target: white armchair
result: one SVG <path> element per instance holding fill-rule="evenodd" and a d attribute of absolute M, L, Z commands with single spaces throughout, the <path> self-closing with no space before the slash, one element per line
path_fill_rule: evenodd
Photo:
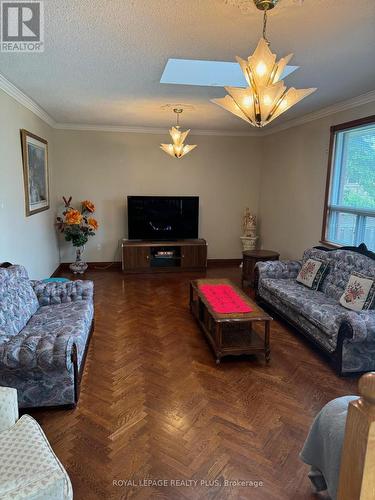
<path fill-rule="evenodd" d="M 25 500 L 71 500 L 73 496 L 71 482 L 64 468 L 54 453 L 44 433 L 38 423 L 30 415 L 24 415 L 18 420 L 17 390 L 0 386 L 0 499 Z"/>
<path fill-rule="evenodd" d="M 0 433 L 3 431 L 8 429 L 15 424 L 18 419 L 18 410 L 17 393 L 16 389 L 8 388 L 4 387 L 0 387 Z"/>

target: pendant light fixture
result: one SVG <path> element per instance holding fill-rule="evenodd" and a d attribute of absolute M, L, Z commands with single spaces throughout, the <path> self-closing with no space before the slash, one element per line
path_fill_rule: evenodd
<path fill-rule="evenodd" d="M 176 115 L 176 126 L 171 128 L 169 131 L 172 139 L 173 144 L 160 144 L 161 149 L 171 156 L 175 158 L 181 158 L 194 149 L 197 145 L 185 145 L 184 142 L 190 131 L 190 129 L 185 131 L 180 130 L 179 118 L 183 111 L 182 107 L 173 109 L 173 110 Z"/>
<path fill-rule="evenodd" d="M 302 89 L 296 89 L 292 87 L 288 89 L 281 78 L 285 68 L 293 56 L 292 53 L 276 62 L 276 55 L 271 52 L 266 34 L 267 22 L 267 12 L 277 4 L 278 0 L 254 0 L 256 7 L 264 12 L 263 34 L 254 53 L 245 60 L 235 57 L 241 67 L 248 85 L 246 88 L 230 87 L 224 87 L 228 94 L 224 98 L 214 99 L 212 101 L 233 114 L 241 118 L 255 127 L 261 128 L 267 125 L 304 98 L 317 90 L 316 88 Z"/>

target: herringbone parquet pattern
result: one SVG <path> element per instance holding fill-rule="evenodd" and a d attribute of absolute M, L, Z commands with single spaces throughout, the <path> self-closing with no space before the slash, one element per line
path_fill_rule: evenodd
<path fill-rule="evenodd" d="M 287 500 L 312 499 L 306 468 L 299 460 L 298 455 L 313 416 L 330 399 L 356 391 L 356 381 L 338 378 L 321 358 L 297 335 L 275 321 L 271 333 L 272 359 L 268 368 L 262 358 L 224 359 L 218 368 L 204 338 L 188 310 L 188 281 L 196 276 L 187 274 L 140 276 L 124 276 L 118 271 L 95 271 L 87 276 L 96 282 L 96 326 L 89 350 L 78 407 L 74 410 L 56 410 L 33 413 L 43 427 L 56 453 L 69 472 L 77 500 L 134 498 L 139 499 L 202 499 L 206 498 Z M 239 270 L 226 268 L 208 270 L 209 277 L 228 277 L 239 282 Z M 255 488 L 224 484 L 225 480 L 263 481 L 263 486 Z M 169 480 L 166 486 L 153 483 L 148 486 L 140 486 L 138 481 Z M 182 481 L 196 481 L 190 487 Z M 126 486 L 119 481 L 135 481 Z"/>

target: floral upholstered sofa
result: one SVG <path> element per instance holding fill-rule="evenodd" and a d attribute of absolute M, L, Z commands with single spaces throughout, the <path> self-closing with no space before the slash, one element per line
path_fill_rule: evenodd
<path fill-rule="evenodd" d="M 93 283 L 89 281 L 71 281 L 63 283 L 34 281 L 29 280 L 26 268 L 15 265 L 0 269 L 0 385 L 17 388 L 19 407 L 74 406 L 78 400 L 80 376 L 83 370 L 85 355 L 93 325 L 94 310 L 93 299 Z"/>
<path fill-rule="evenodd" d="M 367 250 L 365 245 L 358 247 L 348 247 L 332 250 L 317 247 L 306 250 L 301 261 L 275 261 L 258 263 L 256 267 L 256 299 L 280 315 L 329 355 L 340 375 L 375 370 L 375 309 L 357 311 L 350 310 L 339 303 L 352 273 L 375 279 L 375 254 Z M 296 281 L 302 265 L 310 259 L 316 259 L 328 264 L 326 273 L 317 290 L 313 290 Z"/>

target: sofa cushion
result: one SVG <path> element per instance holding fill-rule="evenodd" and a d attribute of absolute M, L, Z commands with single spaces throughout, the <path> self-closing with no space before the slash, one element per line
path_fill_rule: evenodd
<path fill-rule="evenodd" d="M 318 290 L 320 285 L 324 278 L 329 265 L 328 262 L 323 261 L 316 259 L 307 259 L 307 261 L 303 263 L 303 265 L 296 279 L 296 281 L 300 283 L 313 290 Z"/>
<path fill-rule="evenodd" d="M 325 251 L 318 248 L 310 248 L 305 251 L 303 257 L 303 262 L 310 258 L 322 260 L 329 263 L 328 273 L 322 283 L 320 288 L 327 296 L 335 298 L 338 302 L 347 285 L 351 274 L 355 273 L 359 273 L 370 278 L 375 278 L 375 260 L 365 255 L 348 250 L 343 250 L 339 249 L 330 251 Z"/>
<path fill-rule="evenodd" d="M 19 368 L 30 369 L 39 368 L 43 370 L 49 370 L 60 367 L 71 367 L 71 361 L 68 357 L 68 351 L 74 341 L 78 350 L 78 366 L 81 363 L 93 317 L 93 303 L 89 300 L 50 306 L 43 306 L 33 316 L 23 330 L 4 344 L 0 344 L 0 360 L 6 368 Z M 68 338 L 70 342 L 66 343 Z"/>
<path fill-rule="evenodd" d="M 340 304 L 349 309 L 356 311 L 366 310 L 372 308 L 375 300 L 375 280 L 359 274 L 360 273 L 353 273 L 350 277 L 344 292 L 340 299 Z"/>
<path fill-rule="evenodd" d="M 330 263 L 328 273 L 322 284 L 321 289 L 327 296 L 335 298 L 338 302 L 347 285 L 351 274 L 358 273 L 370 278 L 375 278 L 375 260 L 371 259 L 371 258 L 352 251 L 338 249 L 329 253 Z"/>
<path fill-rule="evenodd" d="M 29 280 L 27 273 L 24 267 L 20 266 L 12 266 L 8 268 L 0 268 L 0 337 L 6 337 L 18 334 L 23 329 L 34 313 L 38 310 L 39 306 L 38 300 Z"/>
<path fill-rule="evenodd" d="M 320 329 L 331 338 L 337 334 L 342 318 L 342 314 L 346 312 L 336 300 L 319 291 L 309 289 L 293 280 L 282 280 L 267 278 L 262 280 L 261 286 L 266 288 L 272 294 L 284 302 L 298 314 L 304 317 Z"/>
<path fill-rule="evenodd" d="M 45 327 L 52 328 L 64 326 L 70 328 L 73 332 L 77 331 L 73 328 L 68 325 L 73 325 L 78 321 L 83 321 L 84 327 L 89 328 L 91 324 L 93 316 L 93 303 L 90 301 L 85 301 L 80 301 L 40 307 L 31 319 L 27 326 L 31 328 L 38 327 Z"/>

